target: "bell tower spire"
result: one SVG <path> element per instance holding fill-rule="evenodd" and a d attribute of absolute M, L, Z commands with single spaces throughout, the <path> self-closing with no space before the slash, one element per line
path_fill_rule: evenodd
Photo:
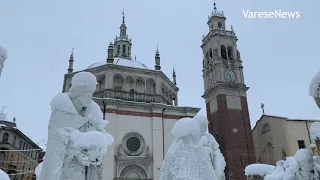
<path fill-rule="evenodd" d="M 123 10 L 122 15 L 122 23 L 120 26 L 120 36 L 115 38 L 114 43 L 114 55 L 115 59 L 116 57 L 125 59 L 132 60 L 131 55 L 131 53 L 132 43 L 127 34 L 127 27 L 125 23 L 125 15 Z"/>
<path fill-rule="evenodd" d="M 249 164 L 255 163 L 255 157 L 252 137 L 246 92 L 249 88 L 245 85 L 243 71 L 242 61 L 237 46 L 237 37 L 233 30 L 233 26 L 230 31 L 226 29 L 226 18 L 223 12 L 218 10 L 215 2 L 213 10 L 208 18 L 207 23 L 209 27 L 209 32 L 203 37 L 201 47 L 203 51 L 203 78 L 205 91 L 203 97 L 206 103 L 207 116 L 209 123 L 209 132 L 215 136 L 221 148 L 221 151 L 226 161 L 226 180 L 236 179 L 239 180 L 247 180 L 243 173 L 245 167 Z"/>
<path fill-rule="evenodd" d="M 158 47 L 158 46 L 157 44 L 157 48 L 155 56 L 155 70 L 161 70 L 160 61 L 160 55 Z"/>
<path fill-rule="evenodd" d="M 73 72 L 73 68 L 74 56 L 73 57 L 74 48 L 72 48 L 72 50 L 69 60 L 69 64 L 68 73 L 72 73 Z"/>

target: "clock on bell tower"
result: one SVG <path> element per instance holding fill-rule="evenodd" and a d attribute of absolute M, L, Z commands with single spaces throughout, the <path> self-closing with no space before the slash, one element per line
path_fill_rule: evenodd
<path fill-rule="evenodd" d="M 209 123 L 209 132 L 215 136 L 220 146 L 221 151 L 225 157 L 227 165 L 225 171 L 227 180 L 246 180 L 244 170 L 247 165 L 255 162 L 255 158 L 250 123 L 246 92 L 249 88 L 245 85 L 243 71 L 242 61 L 237 46 L 237 37 L 232 27 L 228 31 L 225 24 L 226 18 L 223 12 L 218 11 L 214 3 L 214 9 L 208 19 L 209 32 L 203 38 L 201 47 L 203 51 L 203 73 L 204 87 L 205 91 L 203 97 L 206 103 L 207 116 Z"/>

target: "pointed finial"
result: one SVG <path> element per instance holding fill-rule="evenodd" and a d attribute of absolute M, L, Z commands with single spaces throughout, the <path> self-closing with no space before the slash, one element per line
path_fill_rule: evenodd
<path fill-rule="evenodd" d="M 173 65 L 173 75 L 175 75 L 175 65 Z"/>
<path fill-rule="evenodd" d="M 159 54 L 159 47 L 157 43 L 157 47 L 156 54 Z"/>
<path fill-rule="evenodd" d="M 231 31 L 234 31 L 233 28 L 232 24 L 231 27 Z"/>
<path fill-rule="evenodd" d="M 71 57 L 73 57 L 74 49 L 75 48 L 72 48 Z"/>
<path fill-rule="evenodd" d="M 136 60 L 136 54 L 135 56 L 135 62 Z"/>
<path fill-rule="evenodd" d="M 125 19 L 124 10 L 122 11 L 122 15 L 123 23 L 122 21 L 123 25 L 125 23 Z"/>
<path fill-rule="evenodd" d="M 216 12 L 217 9 L 215 1 L 214 2 L 214 9 Z"/>

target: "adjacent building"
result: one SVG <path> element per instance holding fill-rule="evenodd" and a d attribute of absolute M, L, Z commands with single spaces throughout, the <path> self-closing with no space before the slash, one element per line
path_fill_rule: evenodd
<path fill-rule="evenodd" d="M 0 168 L 8 174 L 10 175 L 11 180 L 32 180 L 36 178 L 34 172 L 35 169 L 38 164 L 39 151 L 41 153 L 41 148 L 23 133 L 17 128 L 16 124 L 15 119 L 11 122 L 4 120 L 0 120 Z"/>
<path fill-rule="evenodd" d="M 124 15 L 120 27 L 120 34 L 109 45 L 107 59 L 101 62 L 95 63 L 82 71 L 92 72 L 97 78 L 98 86 L 93 98 L 100 106 L 105 118 L 110 121 L 107 127 L 107 131 L 114 137 L 115 141 L 108 151 L 104 159 L 103 166 L 103 180 L 121 180 L 130 179 L 157 180 L 160 176 L 160 171 L 164 157 L 173 140 L 171 131 L 175 122 L 184 117 L 193 117 L 199 112 L 199 108 L 179 106 L 178 94 L 179 88 L 177 87 L 176 74 L 173 69 L 172 80 L 161 71 L 161 62 L 159 50 L 157 48 L 154 59 L 154 68 L 150 68 L 143 63 L 132 58 L 132 42 L 127 33 L 127 28 Z M 71 86 L 71 80 L 74 74 L 77 74 L 73 70 L 74 57 L 72 52 L 69 62 L 69 67 L 68 72 L 64 77 L 63 92 L 67 92 Z"/>
<path fill-rule="evenodd" d="M 311 139 L 310 134 L 310 125 L 317 120 L 290 119 L 285 117 L 281 117 L 268 115 L 262 115 L 256 124 L 252 131 L 255 153 L 257 157 L 257 161 L 261 163 L 275 165 L 277 161 L 289 156 L 294 156 L 298 149 L 306 148 L 315 151 L 315 142 Z"/>
<path fill-rule="evenodd" d="M 226 26 L 226 18 L 223 12 L 218 10 L 214 5 L 214 9 L 207 22 L 209 31 L 207 35 L 203 37 L 202 43 L 201 47 L 203 51 L 203 78 L 205 91 L 203 97 L 206 103 L 207 115 L 209 122 L 209 132 L 215 136 L 220 146 L 221 151 L 225 157 L 227 165 L 225 171 L 227 180 L 244 180 L 246 179 L 244 170 L 246 166 L 255 162 L 255 157 L 253 145 L 246 92 L 249 88 L 245 85 L 242 61 L 237 44 L 238 39 L 232 27 L 228 30 Z"/>

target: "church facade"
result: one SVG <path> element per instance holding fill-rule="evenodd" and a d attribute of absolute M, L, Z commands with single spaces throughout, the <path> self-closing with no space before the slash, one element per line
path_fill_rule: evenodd
<path fill-rule="evenodd" d="M 120 36 L 115 38 L 114 42 L 109 44 L 107 59 L 102 62 L 96 63 L 83 70 L 93 73 L 97 77 L 98 85 L 93 99 L 99 104 L 104 114 L 104 118 L 109 121 L 107 131 L 114 137 L 115 141 L 109 148 L 103 163 L 103 180 L 121 180 L 130 179 L 155 180 L 159 179 L 162 162 L 167 151 L 173 140 L 171 133 L 172 128 L 175 122 L 184 117 L 193 117 L 199 112 L 200 108 L 186 107 L 178 106 L 178 93 L 179 89 L 176 82 L 176 76 L 173 69 L 173 78 L 172 82 L 161 70 L 160 59 L 160 54 L 157 49 L 155 56 L 155 66 L 152 70 L 142 63 L 132 59 L 131 54 L 132 43 L 127 34 L 127 28 L 125 22 L 125 16 L 120 27 Z M 73 71 L 74 56 L 72 52 L 69 62 L 69 67 L 68 72 L 64 77 L 63 92 L 67 92 L 71 86 L 71 80 L 73 75 L 78 73 Z"/>
<path fill-rule="evenodd" d="M 249 88 L 245 85 L 242 62 L 239 51 L 237 47 L 237 37 L 232 27 L 230 31 L 226 29 L 226 18 L 223 12 L 217 10 L 215 3 L 213 13 L 209 17 L 207 23 L 209 27 L 209 31 L 207 35 L 203 37 L 202 43 L 201 47 L 203 51 L 203 73 L 204 87 L 205 91 L 203 97 L 206 103 L 207 115 L 209 122 L 209 132 L 215 136 L 220 146 L 221 151 L 225 157 L 227 165 L 225 171 L 227 180 L 245 180 L 244 171 L 245 167 L 250 164 L 255 163 L 256 159 L 254 151 L 246 93 Z"/>

